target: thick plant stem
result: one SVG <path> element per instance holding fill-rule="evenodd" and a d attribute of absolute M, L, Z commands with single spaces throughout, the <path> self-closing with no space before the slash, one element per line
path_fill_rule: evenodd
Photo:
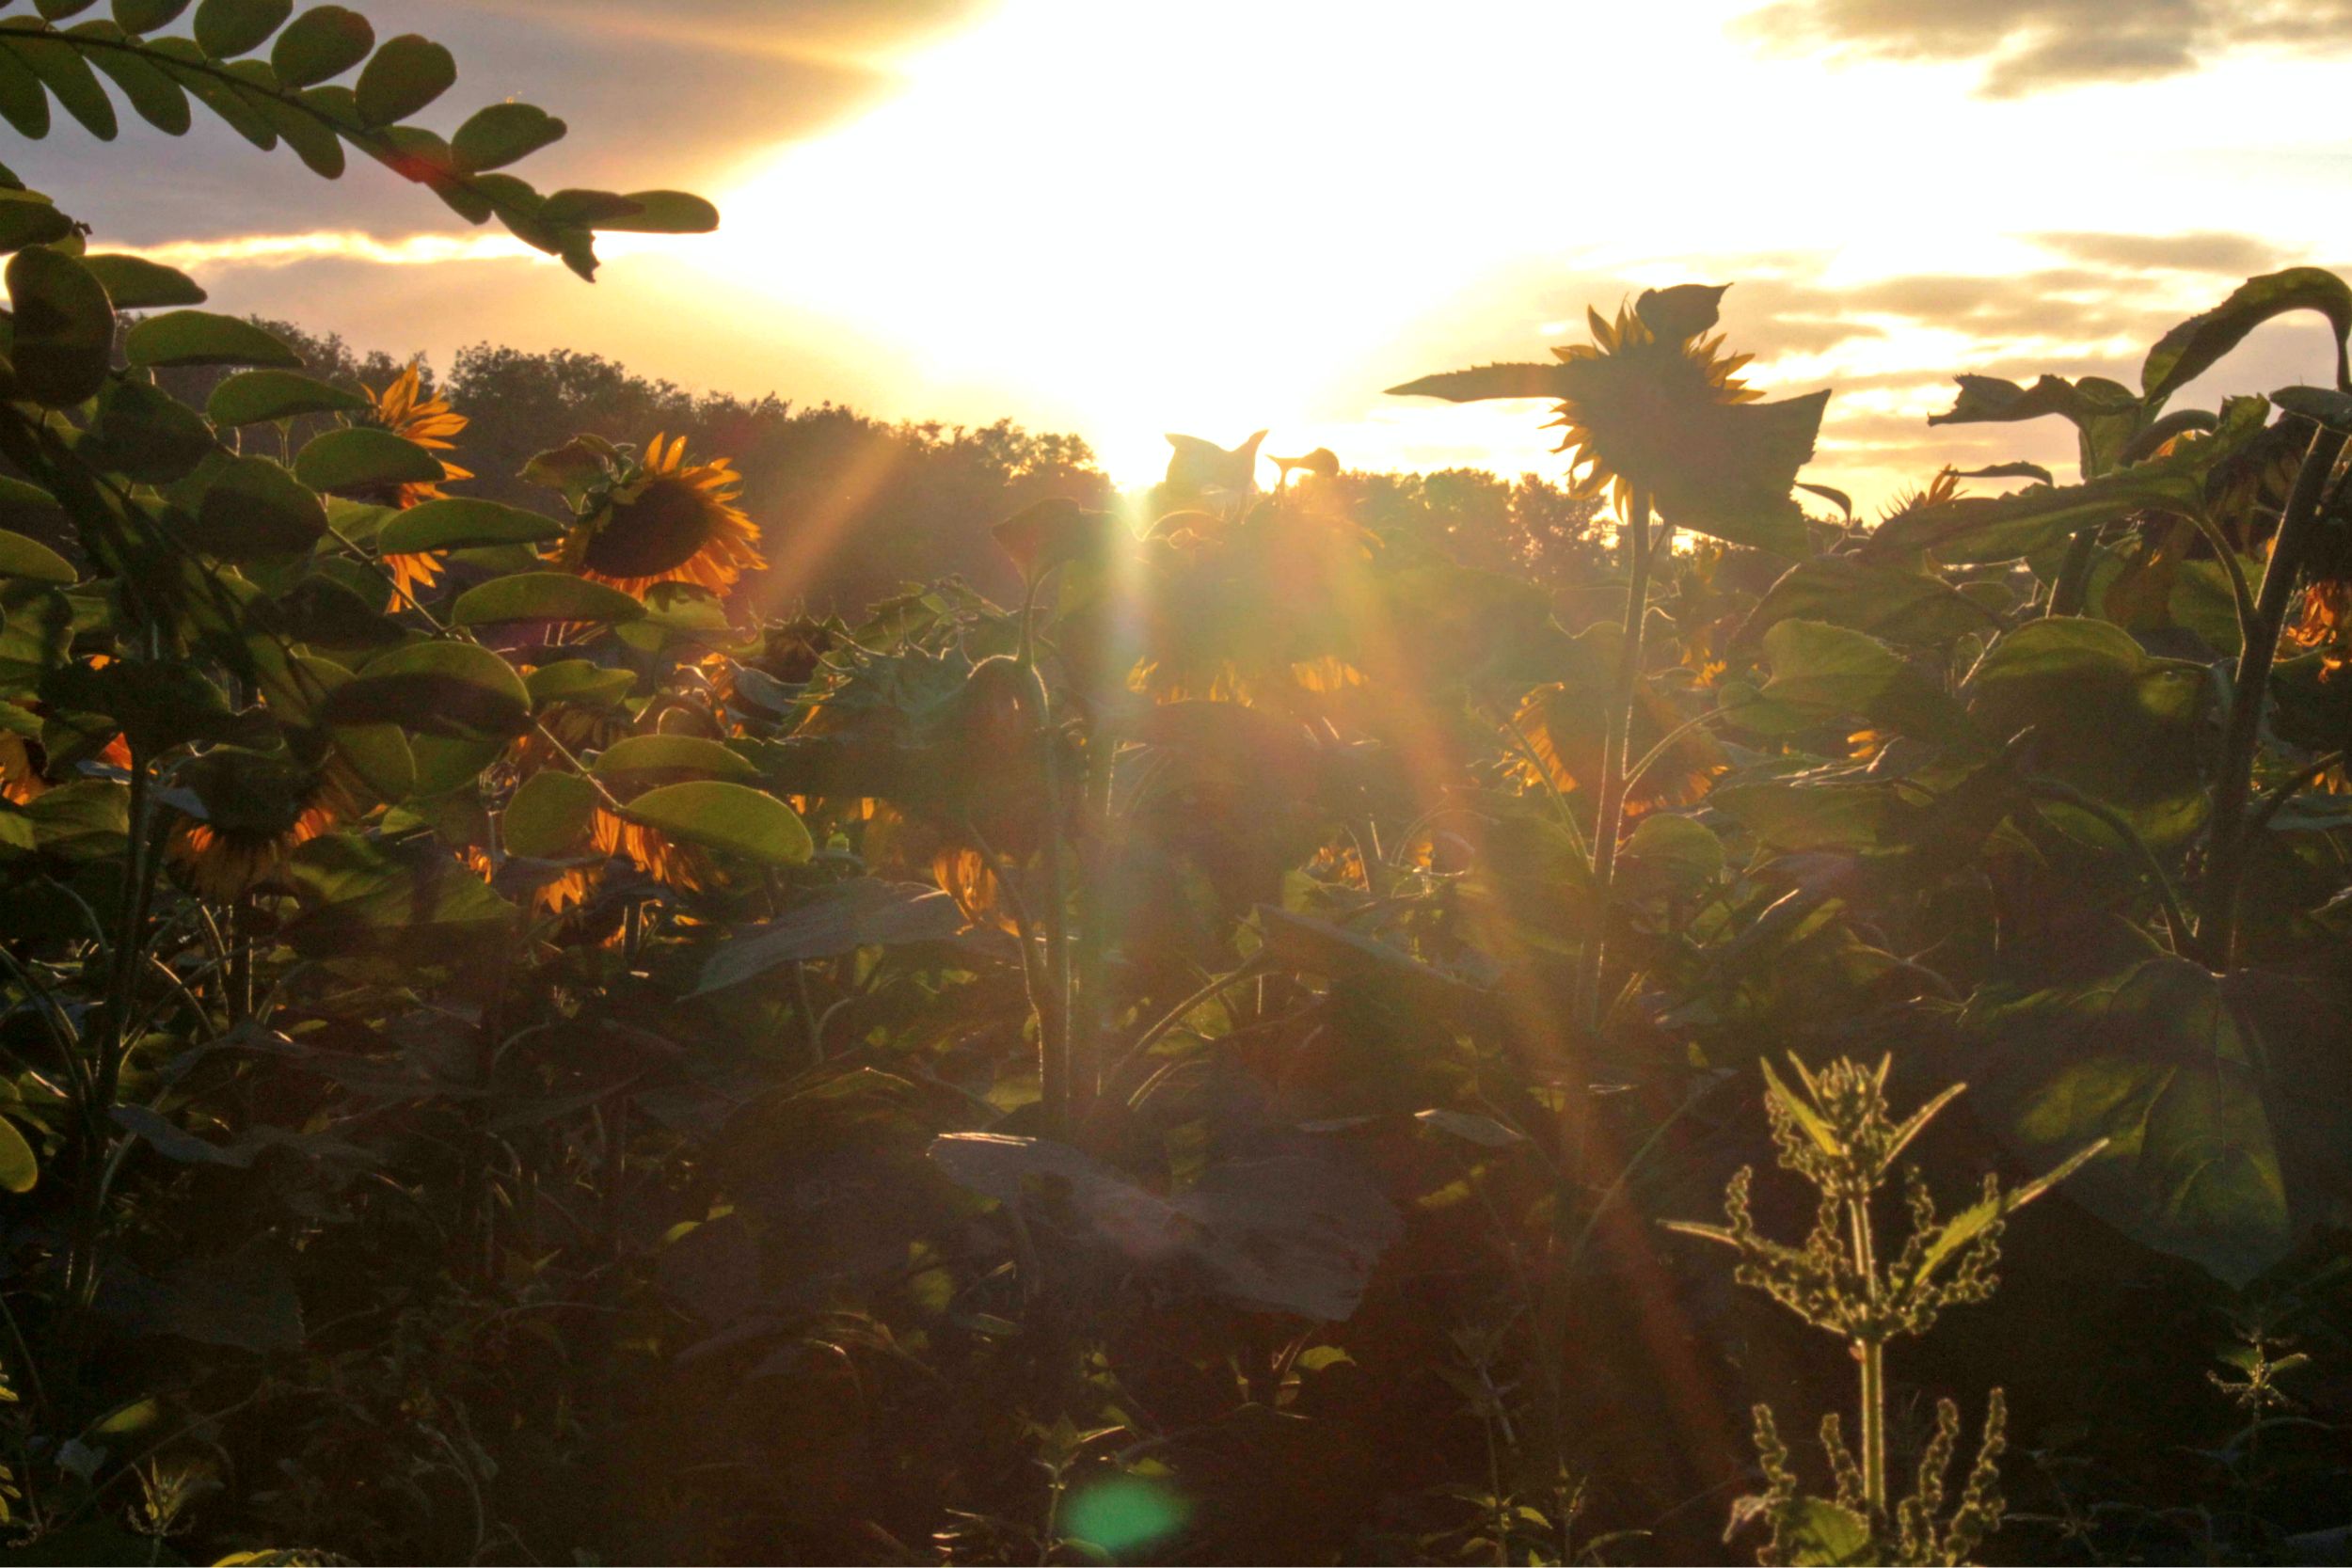
<path fill-rule="evenodd" d="M 1627 789 L 1627 765 L 1633 706 L 1644 661 L 1648 591 L 1654 553 L 1670 546 L 1672 527 L 1668 524 L 1654 541 L 1651 536 L 1651 502 L 1647 494 L 1638 494 L 1627 520 L 1629 565 L 1627 605 L 1616 679 L 1605 716 L 1602 762 L 1592 846 L 1591 878 L 1595 900 L 1595 928 L 1585 945 L 1576 989 L 1577 1016 L 1588 1034 L 1597 1033 L 1606 954 L 1606 926 Z"/>
<path fill-rule="evenodd" d="M 1044 1127 L 1048 1136 L 1061 1136 L 1067 1130 L 1072 1107 L 1073 1080 L 1071 1037 L 1073 1013 L 1073 973 L 1068 913 L 1069 879 L 1063 842 L 1058 748 L 1049 690 L 1037 663 L 1034 626 L 1039 579 L 1030 580 L 1022 604 L 1018 662 L 1027 676 L 1043 785 L 1043 846 L 1048 879 L 1048 904 L 1045 911 L 1047 994 L 1035 1000 L 1040 1040 L 1040 1076 Z"/>
<path fill-rule="evenodd" d="M 1887 1514 L 1884 1341 L 1874 1326 L 1872 1335 L 1851 1341 L 1859 1370 L 1859 1458 L 1866 1501 L 1875 1526 Z M 1880 1291 L 1867 1198 L 1855 1198 L 1848 1204 L 1852 1258 L 1858 1275 L 1874 1307 Z"/>
<path fill-rule="evenodd" d="M 2314 432 L 2281 517 L 2250 623 L 2242 626 L 2242 646 L 2226 721 L 2222 755 L 2213 800 L 2197 944 L 2205 964 L 2224 971 L 2234 962 L 2239 898 L 2250 839 L 2247 816 L 2265 706 L 2278 643 L 2332 469 L 2346 442 L 2345 434 L 2320 426 Z"/>

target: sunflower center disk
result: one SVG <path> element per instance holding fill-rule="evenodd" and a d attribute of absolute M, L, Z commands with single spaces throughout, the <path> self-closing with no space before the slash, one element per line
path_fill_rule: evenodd
<path fill-rule="evenodd" d="M 607 578 L 628 578 L 653 577 L 671 571 L 692 560 L 710 539 L 718 521 L 718 508 L 705 491 L 686 480 L 660 475 L 648 481 L 634 500 L 615 501 L 606 522 L 586 544 L 582 562 L 588 570 Z"/>

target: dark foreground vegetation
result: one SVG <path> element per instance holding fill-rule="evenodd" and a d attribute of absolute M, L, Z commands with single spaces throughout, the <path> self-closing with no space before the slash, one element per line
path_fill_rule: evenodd
<path fill-rule="evenodd" d="M 1547 362 L 1436 374 L 1400 393 L 1549 399 L 1566 430 L 1565 483 L 1360 476 L 1311 453 L 1264 492 L 1250 456 L 1180 438 L 1165 486 L 1115 498 L 1077 442 L 686 395 L 585 356 L 470 352 L 444 381 L 204 309 L 194 281 L 96 246 L 45 195 L 0 190 L 10 309 L 0 405 L 0 1551 L 34 1561 L 2341 1561 L 2352 1556 L 2352 804 L 2349 290 L 2312 268 L 2257 277 L 2153 345 L 2138 382 L 1962 379 L 1951 421 L 2069 420 L 2081 471 L 1945 474 L 1879 522 L 1801 483 L 1826 395 L 1759 403 L 1713 333 L 1720 288 L 1651 291 Z M 451 85 L 444 51 L 278 0 L 63 2 L 0 22 L 0 112 L 21 135 L 210 114 L 331 176 L 354 150 L 593 274 L 596 230 L 702 230 L 716 214 L 677 193 L 538 192 L 504 170 L 563 129 L 529 104 L 494 104 L 446 139 L 405 123 Z M 2268 319 L 2314 311 L 2339 344 L 2336 382 L 2185 407 L 2175 395 Z"/>

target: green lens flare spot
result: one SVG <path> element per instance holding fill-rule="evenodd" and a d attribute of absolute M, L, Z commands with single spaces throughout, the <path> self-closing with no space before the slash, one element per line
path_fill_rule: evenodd
<path fill-rule="evenodd" d="M 1079 1486 L 1064 1507 L 1064 1528 L 1072 1538 L 1097 1547 L 1117 1561 L 1167 1541 L 1183 1528 L 1191 1512 L 1185 1500 L 1165 1483 L 1132 1476 L 1117 1476 Z"/>

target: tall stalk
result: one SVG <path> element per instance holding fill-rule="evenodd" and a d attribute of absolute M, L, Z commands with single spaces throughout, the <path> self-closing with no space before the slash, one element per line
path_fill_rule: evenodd
<path fill-rule="evenodd" d="M 2269 682 L 2294 589 L 2313 536 L 2332 470 L 2346 443 L 2346 434 L 2316 426 L 2281 517 L 2251 618 L 2241 617 L 2242 645 L 2226 721 L 2220 769 L 2215 784 L 2197 942 L 2203 960 L 2214 969 L 2227 969 L 2234 962 L 2240 894 L 2251 838 L 2247 815 Z"/>
<path fill-rule="evenodd" d="M 1637 492 L 1626 522 L 1629 562 L 1629 584 L 1619 662 L 1604 720 L 1603 754 L 1591 853 L 1591 877 L 1595 900 L 1595 927 L 1584 947 L 1575 990 L 1576 1014 L 1589 1035 L 1598 1032 L 1600 1018 L 1600 993 L 1606 959 L 1606 926 L 1628 784 L 1627 769 L 1633 706 L 1644 664 L 1647 605 L 1654 556 L 1670 546 L 1674 527 L 1669 521 L 1652 538 L 1650 496 Z"/>

